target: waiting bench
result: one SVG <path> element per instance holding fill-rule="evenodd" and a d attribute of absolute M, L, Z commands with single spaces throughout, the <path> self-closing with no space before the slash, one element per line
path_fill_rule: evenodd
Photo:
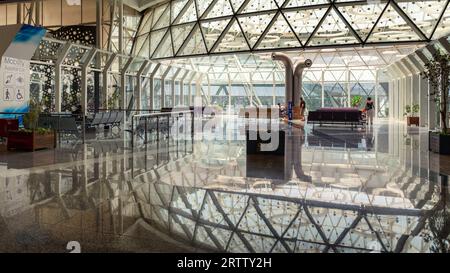
<path fill-rule="evenodd" d="M 351 108 L 321 108 L 315 111 L 309 111 L 307 121 L 308 123 L 313 124 L 314 129 L 314 124 L 318 124 L 321 126 L 324 124 L 339 124 L 350 125 L 352 129 L 357 126 L 364 124 L 364 120 L 363 120 L 361 111 L 359 109 Z"/>
<path fill-rule="evenodd" d="M 99 112 L 95 113 L 87 123 L 88 128 L 89 127 L 110 126 L 114 127 L 115 126 L 120 126 L 124 118 L 124 113 L 121 111 L 111 111 L 109 112 Z"/>

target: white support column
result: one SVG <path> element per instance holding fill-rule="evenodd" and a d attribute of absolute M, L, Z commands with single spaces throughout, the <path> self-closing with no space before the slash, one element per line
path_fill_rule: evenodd
<path fill-rule="evenodd" d="M 189 82 L 188 87 L 188 100 L 187 105 L 190 106 L 191 106 L 192 102 L 192 83 L 193 79 L 192 78 Z"/>
<path fill-rule="evenodd" d="M 405 89 L 406 81 L 406 77 L 402 77 L 401 80 L 399 96 L 400 107 L 399 108 L 398 117 L 399 121 L 402 121 L 402 118 L 404 113 L 405 97 L 405 93 L 406 87 Z"/>
<path fill-rule="evenodd" d="M 411 100 L 412 102 L 412 77 L 408 76 L 406 77 L 405 78 L 405 88 L 404 97 L 405 97 L 404 101 L 405 101 L 404 105 L 410 105 L 412 108 Z M 402 109 L 404 115 L 405 112 L 405 108 Z"/>
<path fill-rule="evenodd" d="M 154 109 L 154 78 L 156 73 L 160 67 L 162 65 L 159 63 L 158 62 L 152 70 L 150 74 L 149 86 L 150 90 L 149 99 L 150 97 L 149 105 L 150 109 Z"/>
<path fill-rule="evenodd" d="M 419 95 L 419 102 L 418 102 L 420 106 L 420 126 L 429 126 L 428 119 L 428 104 L 429 100 L 428 93 L 428 81 L 420 76 L 419 74 L 419 91 L 418 89 Z"/>
<path fill-rule="evenodd" d="M 321 104 L 322 106 L 320 107 L 325 107 L 325 96 L 324 81 L 324 70 L 322 70 L 321 73 L 321 85 L 322 89 L 321 92 L 322 90 Z"/>
<path fill-rule="evenodd" d="M 397 120 L 398 118 L 398 106 L 399 104 L 398 97 L 399 87 L 398 89 L 399 81 L 397 77 L 394 81 L 393 104 L 393 116 L 394 120 Z"/>
<path fill-rule="evenodd" d="M 119 48 L 119 53 L 123 54 L 124 53 L 124 49 L 123 44 L 124 44 L 123 27 L 123 0 L 118 0 L 119 10 L 119 32 L 118 30 L 119 38 L 119 42 L 118 40 Z"/>
<path fill-rule="evenodd" d="M 272 74 L 272 85 L 273 83 L 272 88 L 272 105 L 276 105 L 276 79 L 275 72 L 276 74 L 275 70 Z"/>
<path fill-rule="evenodd" d="M 430 129 L 434 129 L 434 128 L 438 127 L 437 120 L 437 111 L 438 111 L 436 103 L 430 95 L 430 94 L 434 93 L 434 90 L 431 84 L 428 81 L 428 97 L 432 99 L 429 99 L 428 102 L 428 124 Z"/>
<path fill-rule="evenodd" d="M 230 75 L 230 73 L 227 73 L 228 85 L 228 106 L 227 113 L 228 115 L 231 114 L 232 107 L 231 103 L 232 104 L 231 90 L 232 88 L 232 81 Z"/>
<path fill-rule="evenodd" d="M 174 74 L 172 78 L 171 91 L 172 103 L 172 107 L 175 107 L 176 105 L 176 96 L 175 91 L 176 79 L 181 71 L 181 68 L 178 68 L 176 72 Z"/>
<path fill-rule="evenodd" d="M 380 72 L 378 68 L 375 73 L 375 87 L 374 92 L 375 110 L 374 108 L 375 113 L 374 118 L 376 122 L 378 119 L 379 114 L 380 104 L 378 100 L 379 80 L 379 78 Z"/>
<path fill-rule="evenodd" d="M 62 48 L 57 59 L 55 63 L 55 112 L 61 112 L 62 110 L 62 101 L 63 85 L 62 72 L 61 67 L 63 62 L 67 56 L 68 53 L 71 47 L 71 43 L 70 42 L 66 42 Z"/>
<path fill-rule="evenodd" d="M 197 75 L 197 74 L 195 71 L 189 81 L 188 92 L 189 92 L 188 99 L 188 106 L 193 106 L 192 93 L 192 86 L 193 82 Z"/>
<path fill-rule="evenodd" d="M 138 110 L 141 110 L 142 94 L 142 76 L 145 69 L 146 69 L 149 62 L 148 60 L 145 60 L 139 69 L 136 76 L 136 91 L 135 95 L 136 107 Z"/>
<path fill-rule="evenodd" d="M 185 80 L 188 75 L 190 71 L 186 70 L 184 73 L 184 74 L 180 80 L 179 84 L 180 88 L 180 97 L 179 104 L 185 106 L 184 95 L 185 91 L 184 88 Z"/>
<path fill-rule="evenodd" d="M 207 88 L 207 94 L 206 96 L 207 104 L 208 106 L 211 102 L 210 103 L 211 93 L 211 87 L 209 75 L 208 74 L 206 75 L 208 87 Z"/>
<path fill-rule="evenodd" d="M 106 63 L 103 69 L 102 73 L 102 77 L 103 83 L 102 90 L 105 97 L 104 98 L 104 103 L 103 108 L 108 109 L 108 104 L 109 76 L 109 71 L 117 55 L 116 53 L 113 53 L 109 58 Z"/>
<path fill-rule="evenodd" d="M 86 116 L 87 112 L 87 100 L 88 88 L 87 77 L 89 72 L 90 64 L 93 59 L 96 55 L 97 49 L 93 48 L 95 49 L 90 49 L 90 50 L 85 61 L 82 66 L 81 75 L 81 104 L 82 108 L 83 116 Z"/>
<path fill-rule="evenodd" d="M 412 99 L 411 101 L 412 105 L 415 104 L 419 104 L 420 100 L 420 76 L 419 74 L 416 74 L 412 75 Z"/>
<path fill-rule="evenodd" d="M 97 49 L 93 48 L 89 52 L 85 61 L 82 65 L 81 74 L 81 96 L 82 118 L 82 139 L 83 143 L 85 142 L 86 126 L 87 104 L 88 88 L 88 84 L 87 79 L 90 67 L 90 65 L 97 52 Z M 83 154 L 86 155 L 86 153 Z"/>
<path fill-rule="evenodd" d="M 201 88 L 204 75 L 205 74 L 200 74 L 197 79 L 196 84 L 195 97 L 201 96 Z"/>
<path fill-rule="evenodd" d="M 100 49 L 102 48 L 103 42 L 103 34 L 102 36 L 103 28 L 103 0 L 96 0 L 96 47 Z M 101 63 L 101 58 L 98 58 L 97 67 L 98 68 L 100 67 Z"/>
<path fill-rule="evenodd" d="M 167 107 L 165 105 L 165 79 L 169 72 L 170 72 L 171 68 L 172 67 L 168 67 L 164 73 L 163 74 L 161 78 L 161 99 L 160 104 L 161 108 Z"/>
<path fill-rule="evenodd" d="M 154 86 L 155 88 L 154 79 L 154 74 L 151 73 L 149 79 L 149 89 L 150 93 L 149 94 L 149 99 L 148 106 L 149 104 L 149 109 L 154 109 Z"/>
<path fill-rule="evenodd" d="M 250 94 L 249 93 L 250 106 L 253 106 L 253 97 L 254 89 L 253 78 L 252 73 L 249 72 L 249 80 L 250 88 L 249 92 Z"/>
<path fill-rule="evenodd" d="M 351 73 L 349 69 L 346 72 L 346 82 L 347 98 L 347 107 L 351 107 L 351 98 L 350 81 L 350 73 Z"/>
<path fill-rule="evenodd" d="M 394 116 L 394 106 L 393 108 L 394 100 L 394 95 L 393 97 L 394 91 L 394 80 L 390 80 L 389 83 L 389 88 L 388 92 L 389 96 L 388 95 L 389 99 L 389 119 L 392 120 L 393 120 Z"/>
<path fill-rule="evenodd" d="M 124 111 L 127 109 L 126 92 L 127 79 L 126 75 L 128 70 L 134 59 L 133 57 L 130 57 L 127 62 L 124 66 L 120 72 L 121 77 L 120 96 L 120 108 Z"/>

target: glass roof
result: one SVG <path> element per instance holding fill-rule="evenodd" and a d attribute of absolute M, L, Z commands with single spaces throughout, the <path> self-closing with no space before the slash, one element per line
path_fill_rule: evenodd
<path fill-rule="evenodd" d="M 450 8 L 447 1 L 440 0 L 432 1 L 416 1 L 400 0 L 396 1 L 300 0 L 206 0 L 173 0 L 153 6 L 146 11 L 138 32 L 134 54 L 153 59 L 163 59 L 176 57 L 219 54 L 234 52 L 249 52 L 299 49 L 323 47 L 348 47 L 386 44 L 427 42 L 448 34 L 450 30 Z"/>
<path fill-rule="evenodd" d="M 230 78 L 243 73 L 251 73 L 253 79 L 259 79 L 258 82 L 272 82 L 274 76 L 279 81 L 284 81 L 284 67 L 280 62 L 272 61 L 270 53 L 243 53 L 239 54 L 230 54 L 218 56 L 207 56 L 203 57 L 163 60 L 159 61 L 165 65 L 182 68 L 207 74 L 210 79 L 227 82 Z M 360 48 L 319 49 L 286 53 L 294 60 L 311 59 L 314 65 L 307 71 L 317 71 L 335 69 L 345 69 L 374 71 L 379 68 L 383 68 L 411 53 L 418 49 L 417 45 L 398 45 L 394 46 L 384 46 Z"/>

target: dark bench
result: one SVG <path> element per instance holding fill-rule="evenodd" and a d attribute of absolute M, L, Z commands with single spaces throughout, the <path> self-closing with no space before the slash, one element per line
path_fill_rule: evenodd
<path fill-rule="evenodd" d="M 313 130 L 315 124 L 319 124 L 321 126 L 324 124 L 337 124 L 350 125 L 352 129 L 359 125 L 363 125 L 364 121 L 362 117 L 362 114 L 360 110 L 355 108 L 321 108 L 315 111 L 310 111 L 308 115 L 308 123 L 313 124 Z"/>
<path fill-rule="evenodd" d="M 87 123 L 87 127 L 97 127 L 101 125 L 106 126 L 112 126 L 112 127 L 120 125 L 124 118 L 124 113 L 121 111 L 112 111 L 108 112 L 99 112 L 95 113 Z"/>

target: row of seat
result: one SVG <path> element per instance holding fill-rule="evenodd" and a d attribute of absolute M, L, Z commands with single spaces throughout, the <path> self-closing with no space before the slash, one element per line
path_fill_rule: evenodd
<path fill-rule="evenodd" d="M 50 115 L 44 114 L 46 115 L 40 115 L 38 121 L 38 126 L 42 128 L 52 129 L 53 130 L 60 134 L 73 134 L 79 136 L 80 134 L 76 118 L 75 116 L 67 115 L 56 115 L 48 114 Z"/>
<path fill-rule="evenodd" d="M 118 126 L 123 121 L 124 117 L 124 113 L 121 111 L 111 111 L 109 112 L 99 112 L 94 114 L 91 118 L 87 124 L 88 126 L 92 127 L 101 126 L 99 125 L 110 126 Z"/>

